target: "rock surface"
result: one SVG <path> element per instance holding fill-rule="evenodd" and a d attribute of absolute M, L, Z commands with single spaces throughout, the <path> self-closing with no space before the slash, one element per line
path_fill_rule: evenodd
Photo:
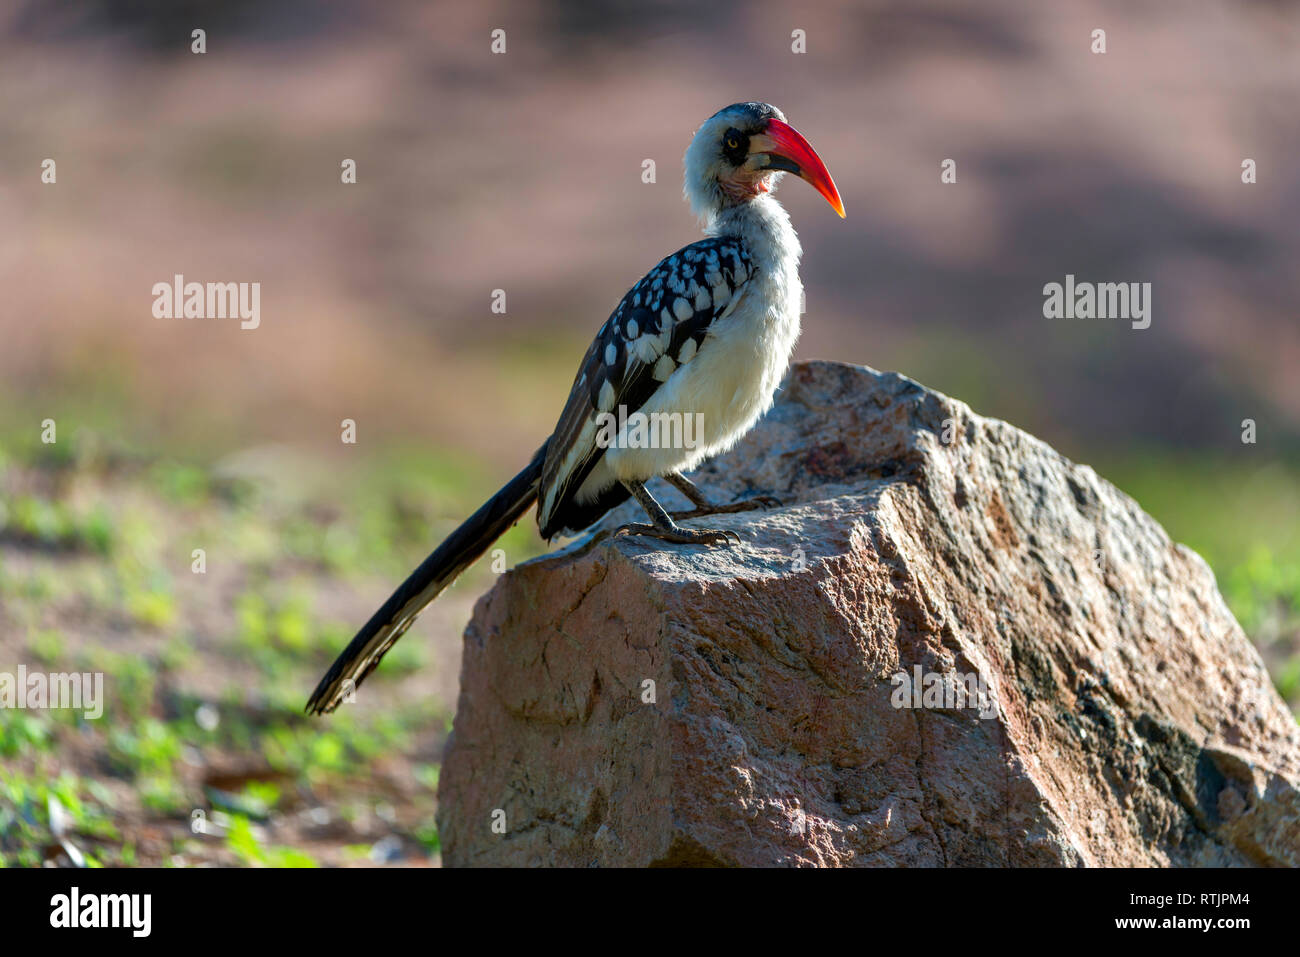
<path fill-rule="evenodd" d="M 1210 569 L 1115 487 L 1023 432 L 897 375 L 819 361 L 794 366 L 771 413 L 738 447 L 694 476 L 719 501 L 763 493 L 782 499 L 778 509 L 694 521 L 741 532 L 743 547 L 704 549 L 607 534 L 637 515 L 626 505 L 578 543 L 509 571 L 482 600 L 465 635 L 459 705 L 441 776 L 438 819 L 446 865 L 1013 865 L 1300 865 L 1300 732 L 1217 590 Z M 989 699 L 909 698 L 892 676 L 919 670 L 923 690 L 976 681 Z M 658 484 L 655 495 L 684 509 L 674 491 Z"/>

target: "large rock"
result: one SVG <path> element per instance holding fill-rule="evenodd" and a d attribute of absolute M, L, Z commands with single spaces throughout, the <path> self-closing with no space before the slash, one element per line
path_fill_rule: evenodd
<path fill-rule="evenodd" d="M 773 410 L 737 449 L 696 476 L 720 500 L 763 492 L 781 498 L 781 509 L 707 519 L 744 536 L 742 547 L 704 549 L 607 534 L 636 515 L 625 507 L 579 543 L 511 570 L 480 602 L 465 635 L 459 706 L 441 777 L 438 820 L 447 865 L 1300 865 L 1300 733 L 1218 591 L 1209 568 L 1115 487 L 1028 435 L 897 375 L 821 361 L 794 366 Z M 982 681 L 991 699 L 911 699 L 892 676 L 920 668 L 921 689 Z"/>

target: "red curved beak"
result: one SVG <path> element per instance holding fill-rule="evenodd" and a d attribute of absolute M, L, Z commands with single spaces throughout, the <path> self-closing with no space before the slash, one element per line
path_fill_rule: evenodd
<path fill-rule="evenodd" d="M 846 217 L 843 204 L 830 172 L 809 142 L 796 130 L 788 124 L 776 119 L 769 119 L 765 133 L 750 137 L 750 152 L 764 154 L 769 157 L 769 168 L 790 172 L 811 184 L 828 202 L 842 218 Z"/>

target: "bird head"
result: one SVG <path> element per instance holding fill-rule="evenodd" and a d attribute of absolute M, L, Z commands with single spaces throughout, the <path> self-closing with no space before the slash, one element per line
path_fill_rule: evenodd
<path fill-rule="evenodd" d="M 843 204 L 830 173 L 814 149 L 800 133 L 787 123 L 780 110 L 766 103 L 748 102 L 728 106 L 708 119 L 696 133 L 685 155 L 685 195 L 696 215 L 708 219 L 728 207 L 742 205 L 774 190 L 783 174 L 792 173 L 810 184 L 825 198 L 841 217 L 845 216 Z"/>

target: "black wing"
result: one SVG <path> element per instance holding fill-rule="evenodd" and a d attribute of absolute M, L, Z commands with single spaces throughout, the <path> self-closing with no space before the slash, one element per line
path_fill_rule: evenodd
<path fill-rule="evenodd" d="M 539 490 L 538 523 L 542 536 L 548 539 L 562 531 L 583 529 L 628 497 L 625 489 L 617 483 L 587 504 L 576 502 L 576 493 L 605 452 L 596 443 L 597 415 L 626 407 L 628 414 L 639 409 L 676 368 L 688 339 L 694 343 L 684 353 L 691 357 L 703 345 L 712 322 L 733 309 L 753 271 L 752 260 L 740 240 L 733 238 L 710 238 L 691 244 L 661 261 L 627 293 L 595 338 L 584 359 L 549 444 Z"/>

